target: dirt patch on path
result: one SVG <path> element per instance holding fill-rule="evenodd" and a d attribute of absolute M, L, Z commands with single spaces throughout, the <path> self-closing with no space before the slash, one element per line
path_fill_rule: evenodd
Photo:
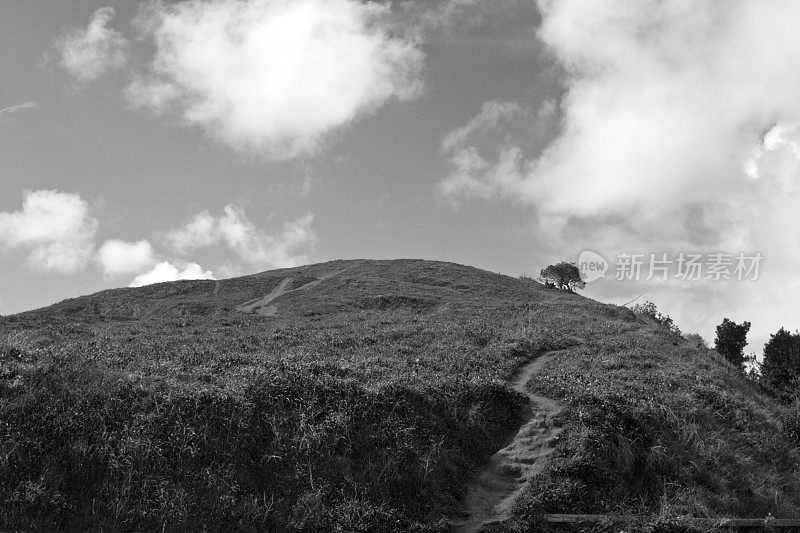
<path fill-rule="evenodd" d="M 278 307 L 271 302 L 286 294 L 297 291 L 311 288 L 326 280 L 338 275 L 361 264 L 362 260 L 347 267 L 325 274 L 314 280 L 292 289 L 287 289 L 296 278 L 288 277 L 284 279 L 268 294 L 264 296 L 244 303 L 236 307 L 237 311 L 248 313 L 256 313 L 262 316 L 272 317 L 277 316 Z"/>
<path fill-rule="evenodd" d="M 526 486 L 528 481 L 543 468 L 547 457 L 553 450 L 554 440 L 563 429 L 553 425 L 553 420 L 563 408 L 553 400 L 529 392 L 526 386 L 531 377 L 541 370 L 545 364 L 557 355 L 559 350 L 544 353 L 531 362 L 523 366 L 514 378 L 512 384 L 514 389 L 526 395 L 530 400 L 523 413 L 524 423 L 503 448 L 490 457 L 487 465 L 481 469 L 468 485 L 465 500 L 465 513 L 468 518 L 455 522 L 453 531 L 461 533 L 480 532 L 482 527 L 503 522 L 510 518 L 513 505 Z"/>
<path fill-rule="evenodd" d="M 269 305 L 271 302 L 290 291 L 286 288 L 293 282 L 294 278 L 290 277 L 284 279 L 268 294 L 260 298 L 255 299 L 236 307 L 237 311 L 249 313 L 254 312 L 263 316 L 274 316 L 277 311 L 277 307 Z"/>

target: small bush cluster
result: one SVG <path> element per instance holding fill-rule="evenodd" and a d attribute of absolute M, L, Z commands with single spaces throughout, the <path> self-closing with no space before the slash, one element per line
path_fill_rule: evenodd
<path fill-rule="evenodd" d="M 633 313 L 636 315 L 655 322 L 667 328 L 674 333 L 680 334 L 680 330 L 670 317 L 661 313 L 657 308 L 656 304 L 650 301 L 647 301 L 643 303 L 634 305 L 632 309 Z"/>

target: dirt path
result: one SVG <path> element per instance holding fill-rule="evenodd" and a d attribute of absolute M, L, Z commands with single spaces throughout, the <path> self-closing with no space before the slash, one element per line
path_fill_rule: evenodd
<path fill-rule="evenodd" d="M 454 531 L 460 533 L 479 532 L 484 525 L 503 522 L 509 518 L 515 500 L 523 491 L 529 479 L 542 470 L 547 457 L 553 450 L 553 440 L 563 431 L 552 424 L 552 418 L 561 412 L 561 406 L 550 399 L 528 392 L 526 384 L 559 351 L 546 352 L 522 367 L 513 380 L 513 388 L 530 398 L 522 417 L 525 421 L 514 436 L 507 442 L 506 446 L 491 456 L 487 464 L 468 485 L 465 501 L 467 519 L 455 524 Z"/>
<path fill-rule="evenodd" d="M 280 282 L 270 293 L 260 298 L 255 299 L 236 307 L 237 311 L 250 313 L 255 312 L 263 316 L 274 316 L 278 309 L 274 306 L 268 306 L 271 302 L 290 291 L 286 288 L 293 282 L 294 278 L 288 277 Z"/>
<path fill-rule="evenodd" d="M 293 289 L 286 289 L 294 281 L 294 277 L 288 277 L 282 280 L 275 289 L 265 296 L 244 303 L 236 307 L 237 311 L 248 313 L 256 313 L 262 316 L 272 317 L 277 315 L 278 307 L 272 304 L 273 301 L 286 294 L 297 291 L 311 288 L 326 280 L 338 275 L 361 264 L 364 261 L 359 261 L 349 266 L 329 273 Z"/>

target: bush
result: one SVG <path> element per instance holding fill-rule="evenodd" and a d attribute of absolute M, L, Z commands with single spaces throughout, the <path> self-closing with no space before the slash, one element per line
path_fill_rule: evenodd
<path fill-rule="evenodd" d="M 667 315 L 662 314 L 657 308 L 656 304 L 650 301 L 647 301 L 641 304 L 637 304 L 633 306 L 632 311 L 637 315 L 653 321 L 667 328 L 674 333 L 680 334 L 680 330 L 674 323 L 672 319 Z"/>
<path fill-rule="evenodd" d="M 737 324 L 725 317 L 723 321 L 716 329 L 715 349 L 719 353 L 729 362 L 737 368 L 743 371 L 746 360 L 743 350 L 747 343 L 746 337 L 751 325 L 747 320 L 741 324 Z"/>
<path fill-rule="evenodd" d="M 782 327 L 778 332 L 772 335 L 764 348 L 764 355 L 761 367 L 761 375 L 766 385 L 776 390 L 783 400 L 789 401 L 798 396 L 800 380 L 800 333 L 790 333 Z"/>
<path fill-rule="evenodd" d="M 709 349 L 707 341 L 703 337 L 698 334 L 694 333 L 683 334 L 685 339 L 692 347 L 701 351 Z"/>
<path fill-rule="evenodd" d="M 796 401 L 785 410 L 781 418 L 781 426 L 783 434 L 792 442 L 797 446 L 800 446 L 800 404 Z"/>

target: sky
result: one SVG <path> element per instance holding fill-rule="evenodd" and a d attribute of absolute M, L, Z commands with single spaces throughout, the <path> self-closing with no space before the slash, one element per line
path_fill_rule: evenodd
<path fill-rule="evenodd" d="M 771 332 L 800 327 L 800 271 L 800 4 L 791 0 L 559 0 L 460 0 L 369 2 L 343 0 L 7 1 L 0 3 L 0 271 L 0 314 L 11 314 L 104 289 L 183 279 L 215 279 L 340 258 L 422 258 L 466 264 L 505 274 L 537 276 L 543 266 L 563 260 L 581 263 L 588 297 L 615 304 L 651 300 L 685 332 L 697 332 L 710 341 L 723 317 L 752 323 L 748 352 L 760 353 Z"/>

